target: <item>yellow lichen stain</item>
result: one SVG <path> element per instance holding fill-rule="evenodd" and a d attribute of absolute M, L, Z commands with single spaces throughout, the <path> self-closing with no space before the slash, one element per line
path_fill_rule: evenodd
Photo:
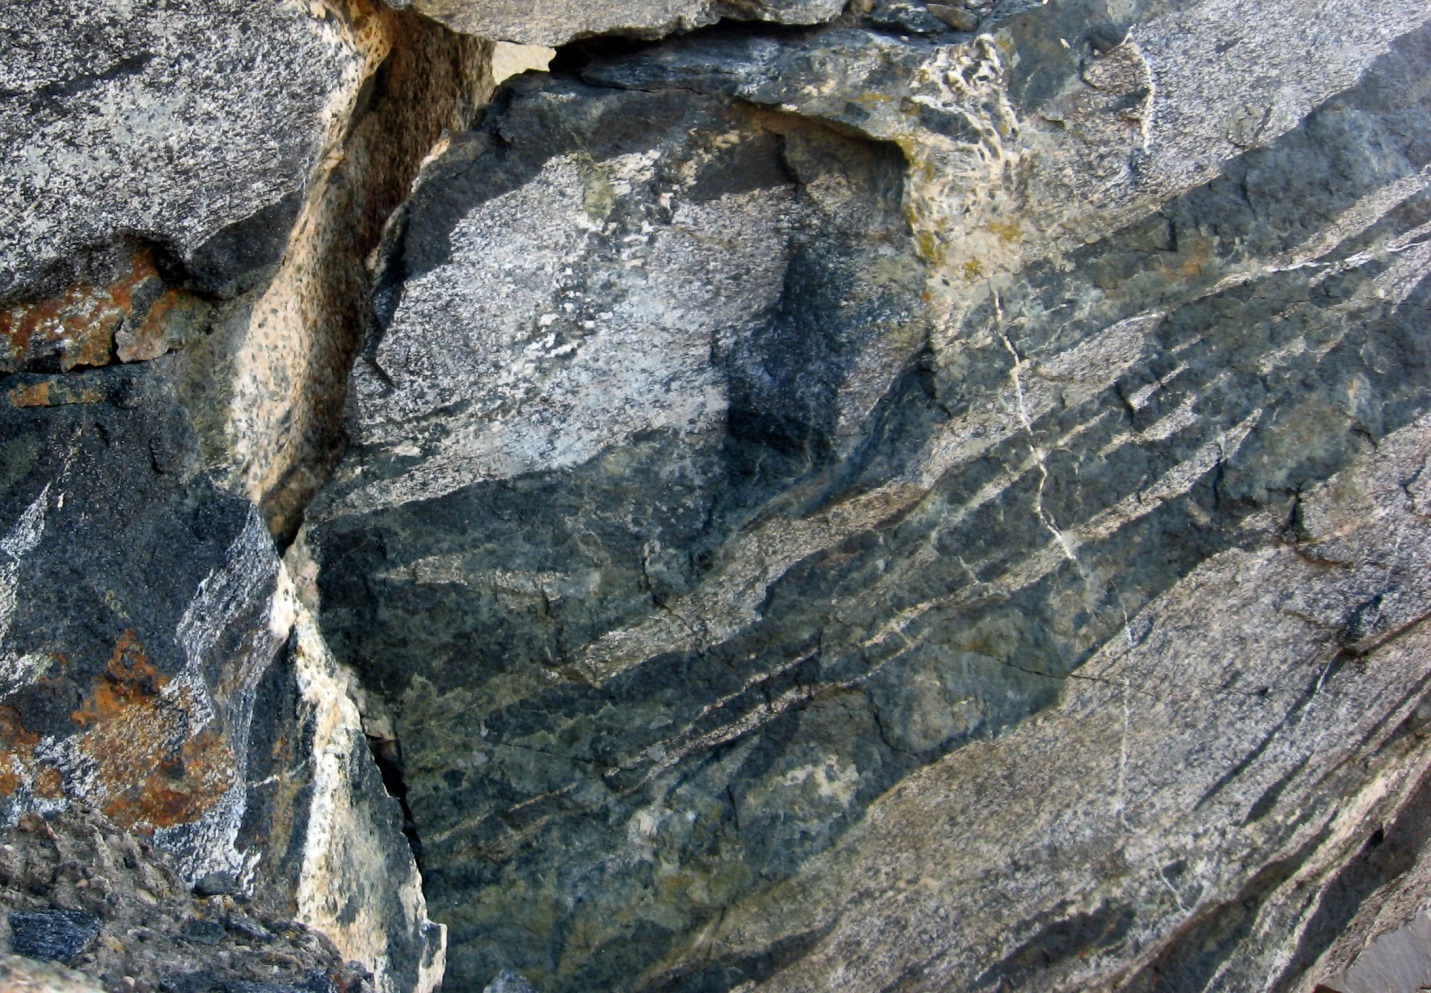
<path fill-rule="evenodd" d="M 1213 238 L 1201 235 L 1182 236 L 1179 241 L 1179 251 L 1166 260 L 1159 261 L 1158 267 L 1164 275 L 1173 278 L 1190 279 L 1202 276 L 1205 270 L 1216 258 L 1216 243 Z"/>
<path fill-rule="evenodd" d="M 987 222 L 985 227 L 1006 242 L 1012 244 L 1016 244 L 1022 241 L 1024 237 L 1024 231 L 1016 221 L 1000 221 L 996 220 Z"/>

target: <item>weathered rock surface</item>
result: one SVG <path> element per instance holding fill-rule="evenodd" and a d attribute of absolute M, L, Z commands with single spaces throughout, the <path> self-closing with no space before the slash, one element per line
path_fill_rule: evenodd
<path fill-rule="evenodd" d="M 0 298 L 63 289 L 96 270 L 101 281 L 109 279 L 112 255 L 127 259 L 127 239 L 149 243 L 176 257 L 205 289 L 220 290 L 256 266 L 276 265 L 326 130 L 343 127 L 334 98 L 358 81 L 359 61 L 323 8 L 293 0 L 194 2 L 190 0 L 14 0 L 0 12 L 4 59 L 0 59 L 0 136 Z"/>
<path fill-rule="evenodd" d="M 52 963 L 41 962 L 18 956 L 0 956 L 0 991 L 7 993 L 98 993 L 99 987 L 83 974 Z"/>
<path fill-rule="evenodd" d="M 215 487 L 204 472 L 193 430 L 175 395 L 183 355 L 83 374 L 12 376 L 6 383 L 0 426 L 6 452 L 0 518 L 7 522 L 0 545 L 0 642 L 5 680 L 0 697 L 0 803 L 7 824 L 35 813 L 56 814 L 80 801 L 98 808 L 120 828 L 145 835 L 174 856 L 181 876 L 200 891 L 257 895 L 274 914 L 323 928 L 346 959 L 358 959 L 373 972 L 379 993 L 432 989 L 441 973 L 442 930 L 428 921 L 398 803 L 386 794 L 344 683 L 297 599 L 256 506 Z M 15 930 L 14 950 L 32 957 L 70 932 L 37 919 Z"/>
<path fill-rule="evenodd" d="M 403 834 L 403 814 L 397 800 L 388 796 L 365 737 L 349 677 L 329 654 L 306 607 L 297 606 L 287 665 L 275 666 L 260 688 L 256 704 L 262 728 L 254 735 L 250 793 L 241 837 L 257 850 L 273 853 L 259 893 L 278 912 L 298 918 L 328 936 L 348 959 L 360 961 L 374 973 L 377 993 L 428 993 L 441 983 L 445 960 L 445 937 L 442 927 L 429 921 L 412 850 Z"/>
<path fill-rule="evenodd" d="M 456 35 L 414 14 L 395 14 L 380 3 L 354 0 L 336 5 L 328 13 L 362 68 L 335 97 L 344 127 L 329 133 L 298 213 L 283 262 L 273 277 L 210 322 L 214 332 L 203 341 L 196 393 L 206 457 L 223 485 L 260 505 L 271 530 L 287 540 L 296 531 L 307 502 L 326 479 L 342 449 L 342 412 L 347 373 L 369 317 L 370 276 L 366 264 L 392 211 L 406 195 L 419 165 L 447 128 L 463 128 L 490 91 L 489 43 Z"/>
<path fill-rule="evenodd" d="M 0 698 L 4 735 L 0 766 L 0 803 L 10 824 L 21 811 L 53 812 L 77 799 L 101 809 L 123 828 L 151 833 L 173 851 L 190 879 L 215 871 L 239 875 L 249 868 L 234 844 L 244 804 L 247 737 L 257 683 L 283 646 L 286 630 L 273 618 L 280 563 L 255 508 L 215 488 L 204 475 L 189 423 L 176 399 L 174 362 L 159 360 L 140 367 L 120 366 L 76 376 L 10 377 L 0 404 L 0 432 L 7 450 L 0 517 L 5 523 L 0 551 L 0 647 L 5 663 Z"/>
<path fill-rule="evenodd" d="M 74 3 L 10 5 L 0 17 L 4 207 L 0 268 L 0 784 L 0 814 L 7 825 L 36 812 L 52 817 L 81 802 L 167 851 L 195 892 L 259 897 L 272 912 L 326 928 L 344 957 L 363 960 L 378 991 L 431 990 L 441 977 L 442 929 L 428 921 L 398 805 L 386 793 L 337 670 L 297 602 L 268 531 L 288 533 L 336 454 L 344 376 L 368 308 L 364 257 L 442 128 L 460 124 L 485 92 L 487 44 L 377 4 L 268 1 L 232 9 L 184 3 Z M 14 949 L 30 955 L 86 933 L 54 907 L 17 915 Z M 274 972 L 208 975 L 197 930 L 178 951 L 195 966 L 192 987 L 273 980 Z"/>
<path fill-rule="evenodd" d="M 714 23 L 723 18 L 793 25 L 809 25 L 831 20 L 844 10 L 845 0 L 626 0 L 593 0 L 583 3 L 552 2 L 548 0 L 387 0 L 390 6 L 401 9 L 411 7 L 461 33 L 526 45 L 559 46 L 576 39 L 608 34 L 653 38 Z"/>
<path fill-rule="evenodd" d="M 426 171 L 386 254 L 374 332 L 353 374 L 349 457 L 313 522 L 325 634 L 392 712 L 435 916 L 450 926 L 450 988 L 478 990 L 509 967 L 543 990 L 1126 988 L 1295 988 L 1341 971 L 1414 858 L 1423 753 L 1416 714 L 1425 687 L 1426 541 L 1415 487 L 1427 444 L 1428 86 L 1431 12 L 1400 0 L 1364 6 L 1208 1 L 1187 8 L 1081 3 L 996 9 L 977 38 L 831 29 L 778 39 L 719 30 L 588 64 L 575 76 L 520 80 Z"/>
<path fill-rule="evenodd" d="M 107 990 L 429 993 L 442 983 L 449 925 L 452 991 L 1176 990 L 1367 988 L 1402 964 L 1393 933 L 1431 908 L 1431 571 L 1431 279 L 1431 12 L 1421 0 L 1095 0 L 923 3 L 898 0 L 643 0 L 642 4 L 349 0 L 20 0 L 0 12 L 0 817 L 0 949 L 74 964 Z M 515 78 L 470 131 L 493 86 L 493 39 L 550 46 L 602 36 L 557 56 L 558 75 Z M 7 958 L 0 985 L 87 981 Z M 279 559 L 343 452 L 349 450 L 296 544 Z"/>
<path fill-rule="evenodd" d="M 240 901 L 227 894 L 193 895 L 173 859 L 147 839 L 120 830 L 95 809 L 78 807 L 45 820 L 32 815 L 21 820 L 0 851 L 0 943 L 21 957 L 0 958 L 0 990 L 74 989 L 81 982 L 113 991 L 143 990 L 248 993 L 301 989 L 316 993 L 372 991 L 371 977 L 345 962 L 331 942 L 262 901 Z M 79 972 L 45 970 L 39 962 L 69 963 Z"/>

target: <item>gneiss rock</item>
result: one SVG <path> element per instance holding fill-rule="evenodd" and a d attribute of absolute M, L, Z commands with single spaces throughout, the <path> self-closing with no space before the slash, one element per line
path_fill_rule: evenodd
<path fill-rule="evenodd" d="M 99 934 L 101 921 L 97 916 L 78 910 L 43 910 L 27 912 L 13 912 L 8 915 L 11 938 L 11 951 L 16 954 L 44 961 L 57 961 L 68 966 L 87 949 Z"/>
<path fill-rule="evenodd" d="M 949 24 L 921 3 L 904 0 L 879 0 L 869 15 L 870 22 L 878 27 L 917 34 L 936 34 L 947 30 Z"/>
<path fill-rule="evenodd" d="M 636 0 L 590 0 L 576 4 L 562 0 L 387 0 L 392 8 L 413 8 L 455 30 L 480 37 L 531 45 L 559 46 L 573 40 L 606 33 L 653 38 L 714 23 L 723 18 L 805 26 L 833 19 L 845 8 L 844 0 Z"/>
<path fill-rule="evenodd" d="M 293 635 L 281 664 L 273 666 L 258 688 L 251 739 L 250 789 L 239 845 L 263 854 L 265 869 L 254 894 L 272 907 L 294 915 L 331 938 L 347 959 L 360 961 L 375 974 L 369 979 L 377 993 L 428 993 L 442 981 L 446 942 L 444 929 L 429 920 L 413 853 L 403 832 L 403 814 L 397 800 L 388 795 L 369 749 L 352 695 L 351 678 L 331 657 L 305 607 L 296 606 Z M 230 916 L 226 921 L 229 930 L 264 942 L 264 929 Z"/>
<path fill-rule="evenodd" d="M 0 847 L 0 905 L 8 909 L 10 944 L 16 952 L 32 956 L 50 954 L 99 979 L 112 991 L 167 990 L 176 993 L 207 993 L 231 981 L 309 984 L 316 974 L 343 976 L 351 973 L 331 943 L 305 928 L 278 920 L 262 899 L 247 903 L 244 910 L 267 921 L 267 928 L 252 919 L 248 931 L 234 928 L 235 919 L 244 919 L 228 897 L 195 898 L 184 884 L 172 859 L 141 836 L 122 831 L 96 811 L 78 805 L 47 820 L 26 816 Z M 264 931 L 262 939 L 253 937 L 253 929 Z"/>
<path fill-rule="evenodd" d="M 175 397 L 176 363 L 162 359 L 139 366 L 112 367 L 77 376 L 10 378 L 0 390 L 0 433 L 7 451 L 0 501 L 0 653 L 5 662 L 0 704 L 0 806 L 11 819 L 26 811 L 55 812 L 78 800 L 99 808 L 123 828 L 150 834 L 177 855 L 187 878 L 247 871 L 235 842 L 244 807 L 247 742 L 254 690 L 288 633 L 274 617 L 280 564 L 261 519 L 249 503 L 220 491 L 205 477 L 188 418 Z"/>
<path fill-rule="evenodd" d="M 694 37 L 588 65 L 577 79 L 524 80 L 427 169 L 388 249 L 375 306 L 380 320 L 354 372 L 348 462 L 312 517 L 326 633 L 392 712 L 434 913 L 452 927 L 451 982 L 476 986 L 511 968 L 548 993 L 580 990 L 1094 988 L 1282 988 L 1340 969 L 1337 922 L 1362 935 L 1397 880 L 1357 855 L 1381 823 L 1413 851 L 1422 743 L 1409 731 L 1427 673 L 1420 620 L 1431 611 L 1422 562 L 1431 547 L 1415 486 L 1428 435 L 1424 138 L 1429 10 L 1387 0 L 1336 43 L 1296 33 L 1308 6 L 1287 0 L 1240 19 L 1218 2 L 1173 14 L 1149 3 L 1121 46 L 1079 46 L 1097 5 L 1025 5 L 946 43 L 843 28 L 774 39 L 745 31 Z M 1265 118 L 1245 115 L 1260 71 L 1287 80 Z M 1245 46 L 1231 75 L 1210 54 L 1234 27 Z M 1348 890 L 1363 894 L 1357 911 L 1326 911 Z"/>
<path fill-rule="evenodd" d="M 105 256 L 116 239 L 138 234 L 186 264 L 204 287 L 218 290 L 253 269 L 277 263 L 299 204 L 298 197 L 328 128 L 337 126 L 330 104 L 359 68 L 342 26 L 307 5 L 278 0 L 114 3 L 107 0 L 12 0 L 0 12 L 0 193 L 0 296 L 56 292 L 93 268 L 106 281 L 115 262 Z"/>

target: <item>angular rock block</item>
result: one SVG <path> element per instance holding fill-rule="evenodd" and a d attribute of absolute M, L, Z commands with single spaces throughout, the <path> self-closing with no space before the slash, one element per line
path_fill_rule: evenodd
<path fill-rule="evenodd" d="M 0 398 L 0 433 L 7 453 L 0 516 L 5 521 L 0 553 L 0 647 L 5 663 L 0 712 L 4 725 L 0 772 L 0 802 L 10 823 L 22 811 L 53 812 L 78 799 L 99 808 L 122 827 L 151 834 L 176 853 L 190 879 L 212 872 L 244 873 L 251 868 L 233 846 L 244 805 L 247 738 L 255 687 L 282 647 L 287 631 L 274 616 L 280 562 L 254 507 L 216 489 L 205 477 L 187 417 L 176 400 L 171 361 L 159 360 L 141 367 L 111 367 L 81 377 L 10 377 Z"/>
<path fill-rule="evenodd" d="M 0 87 L 8 95 L 0 109 L 0 190 L 0 298 L 47 296 L 90 276 L 105 282 L 127 267 L 132 241 L 158 248 L 184 266 L 205 291 L 223 291 L 249 272 L 277 264 L 327 129 L 338 125 L 333 98 L 355 82 L 361 65 L 343 26 L 320 6 L 281 0 L 198 2 L 83 0 L 15 0 L 0 11 Z"/>
<path fill-rule="evenodd" d="M 69 965 L 93 943 L 99 933 L 101 922 L 95 915 L 75 910 L 43 910 L 27 912 L 13 912 L 8 915 L 11 937 L 11 949 L 13 953 L 41 961 L 54 961 Z"/>

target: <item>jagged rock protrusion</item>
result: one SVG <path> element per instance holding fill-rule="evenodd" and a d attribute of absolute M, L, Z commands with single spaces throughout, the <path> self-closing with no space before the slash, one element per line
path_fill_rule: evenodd
<path fill-rule="evenodd" d="M 374 973 L 377 993 L 430 993 L 441 985 L 445 963 L 445 929 L 429 920 L 420 879 L 403 831 L 403 817 L 398 801 L 388 794 L 367 745 L 349 673 L 332 658 L 307 607 L 294 602 L 295 617 L 286 665 L 275 667 L 259 692 L 249 802 L 241 838 L 272 860 L 259 891 L 266 901 L 325 933 L 347 958 L 363 962 Z"/>
<path fill-rule="evenodd" d="M 0 299 L 53 295 L 85 279 L 106 282 L 128 263 L 127 253 L 115 243 L 131 236 L 149 240 L 183 264 L 205 271 L 211 283 L 224 284 L 247 267 L 276 264 L 300 195 L 320 152 L 325 129 L 342 126 L 334 95 L 356 82 L 361 62 L 332 20 L 308 4 L 267 0 L 141 0 L 123 4 L 103 0 L 13 0 L 0 13 L 5 58 L 0 61 L 0 134 L 5 138 L 0 171 Z M 264 245 L 259 257 L 232 258 L 235 240 Z"/>
<path fill-rule="evenodd" d="M 274 617 L 279 561 L 254 507 L 214 487 L 204 474 L 190 425 L 175 395 L 176 360 L 50 377 L 10 377 L 0 398 L 0 433 L 7 453 L 0 505 L 0 649 L 6 663 L 0 708 L 5 727 L 0 755 L 0 808 L 10 824 L 21 811 L 55 811 L 78 799 L 100 808 L 123 827 L 152 833 L 176 854 L 192 879 L 216 870 L 238 875 L 250 868 L 234 844 L 244 804 L 244 775 L 253 690 L 280 648 L 287 631 Z"/>
<path fill-rule="evenodd" d="M 334 0 L 327 14 L 362 65 L 337 96 L 341 127 L 330 130 L 287 244 L 283 264 L 268 283 L 232 308 L 201 347 L 202 359 L 191 402 L 200 411 L 206 450 L 224 485 L 260 504 L 272 531 L 286 541 L 296 532 L 309 499 L 326 479 L 343 447 L 342 415 L 348 372 L 370 315 L 371 276 L 366 265 L 394 208 L 406 197 L 419 166 L 447 130 L 465 126 L 490 93 L 490 43 L 457 35 L 414 14 L 393 12 L 375 0 Z"/>

